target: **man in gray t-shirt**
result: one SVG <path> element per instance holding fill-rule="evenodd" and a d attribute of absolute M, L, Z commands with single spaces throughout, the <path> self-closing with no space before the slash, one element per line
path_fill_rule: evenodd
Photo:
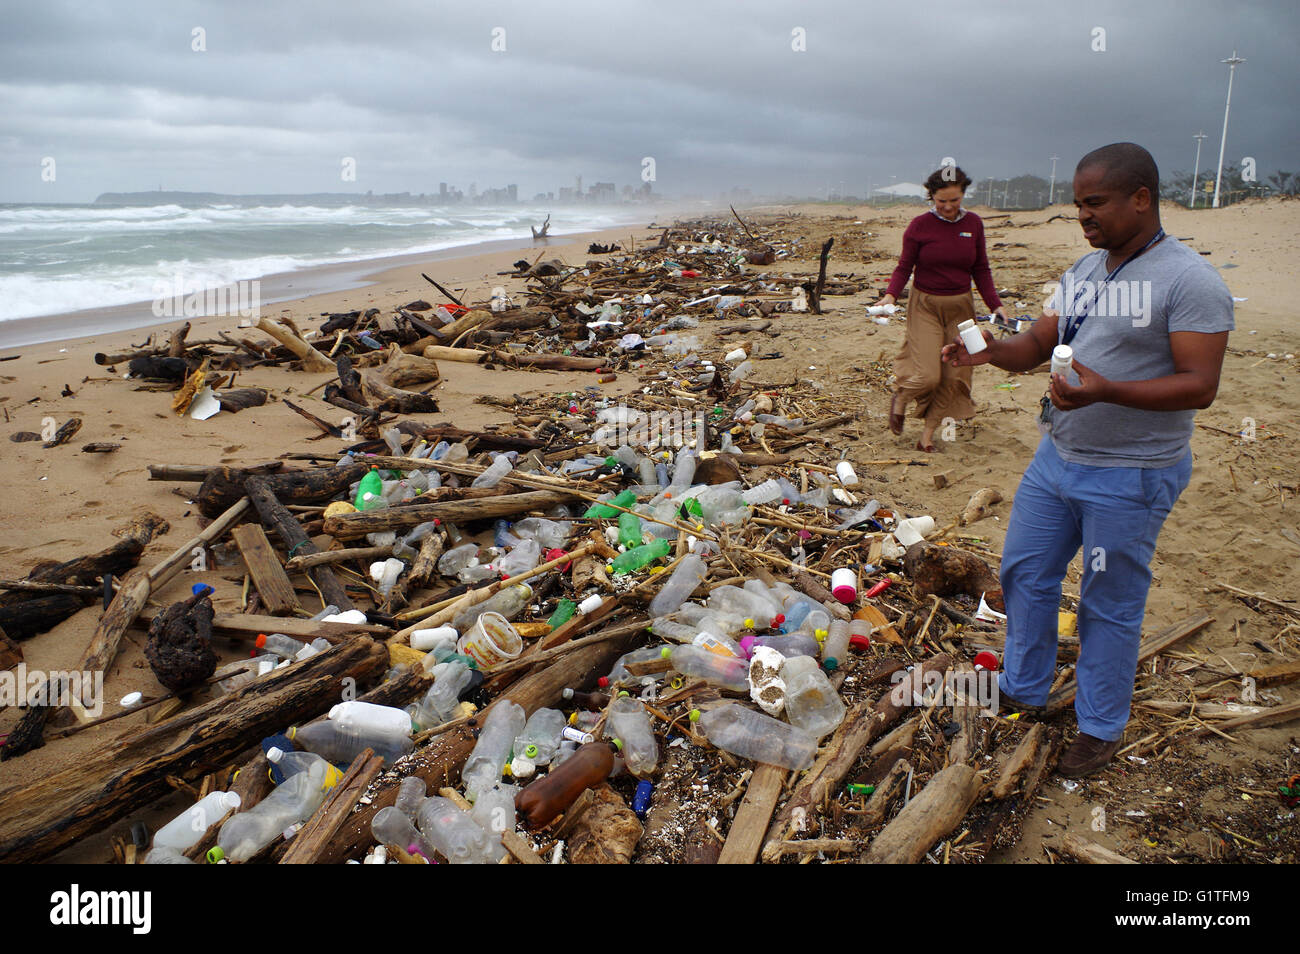
<path fill-rule="evenodd" d="M 958 365 L 989 363 L 1010 371 L 1029 371 L 1057 353 L 1072 360 L 1067 374 L 1053 373 L 1039 423 L 1045 435 L 1015 494 L 1000 573 L 1008 620 L 1005 656 L 999 684 L 1003 705 L 1029 710 L 1046 705 L 1055 674 L 1060 584 L 1069 563 L 1083 547 L 1084 566 L 1078 613 L 1080 646 L 1075 707 L 1080 732 L 1057 767 L 1064 776 L 1084 776 L 1104 768 L 1121 745 L 1130 707 L 1152 558 L 1159 530 L 1192 473 L 1189 442 L 1196 410 L 1210 406 L 1217 391 L 1229 331 L 1233 328 L 1231 296 L 1214 269 L 1160 228 L 1157 167 L 1147 150 L 1128 142 L 1095 149 L 1080 161 L 1072 183 L 1083 234 L 1096 249 L 1071 266 L 1032 330 L 1000 341 L 985 331 L 986 350 L 971 356 L 960 342 L 945 346 L 944 359 Z"/>

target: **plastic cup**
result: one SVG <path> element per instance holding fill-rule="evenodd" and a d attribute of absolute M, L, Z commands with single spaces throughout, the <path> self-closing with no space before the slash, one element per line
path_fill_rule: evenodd
<path fill-rule="evenodd" d="M 505 617 L 496 612 L 487 612 L 481 616 L 458 642 L 458 652 L 474 659 L 478 664 L 479 669 L 485 672 L 518 657 L 523 650 L 523 641 L 519 634 Z"/>

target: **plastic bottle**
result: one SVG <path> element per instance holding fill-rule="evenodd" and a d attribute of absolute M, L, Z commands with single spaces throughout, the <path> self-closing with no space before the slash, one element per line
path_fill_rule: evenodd
<path fill-rule="evenodd" d="M 256 648 L 286 658 L 292 658 L 300 652 L 307 644 L 289 637 L 282 634 L 259 634 L 255 641 Z"/>
<path fill-rule="evenodd" d="M 533 596 L 533 590 L 525 583 L 518 583 L 506 587 L 487 599 L 472 605 L 459 613 L 452 621 L 452 625 L 463 633 L 470 627 L 486 612 L 496 612 L 508 620 L 516 619 L 529 605 Z"/>
<path fill-rule="evenodd" d="M 414 630 L 410 636 L 410 644 L 412 648 L 428 653 L 440 646 L 455 645 L 460 635 L 452 626 L 442 626 L 431 628 Z"/>
<path fill-rule="evenodd" d="M 535 539 L 545 549 L 562 547 L 572 533 L 569 524 L 538 517 L 530 517 L 516 522 L 511 531 L 522 540 Z"/>
<path fill-rule="evenodd" d="M 700 717 L 698 725 L 715 747 L 737 756 L 794 770 L 805 770 L 811 767 L 817 746 L 817 740 L 811 733 L 746 707 L 732 703 L 707 711 Z"/>
<path fill-rule="evenodd" d="M 739 643 L 726 636 L 706 631 L 701 631 L 692 638 L 689 644 L 726 658 L 742 659 L 746 656 Z"/>
<path fill-rule="evenodd" d="M 629 550 L 642 545 L 643 537 L 640 517 L 634 512 L 621 512 L 618 517 L 619 543 Z"/>
<path fill-rule="evenodd" d="M 398 736 L 411 731 L 410 718 L 404 710 L 394 707 L 374 704 L 356 700 L 350 700 L 334 705 L 329 712 L 327 717 L 345 728 L 360 732 L 368 732 L 384 736 Z"/>
<path fill-rule="evenodd" d="M 553 630 L 558 628 L 571 619 L 575 614 L 577 609 L 577 605 L 573 600 L 566 598 L 562 598 L 558 603 L 554 611 L 547 621 L 547 625 Z"/>
<path fill-rule="evenodd" d="M 621 554 L 612 561 L 614 575 L 622 575 L 633 572 L 667 556 L 671 550 L 671 545 L 668 540 L 660 538 L 651 543 L 638 546 Z"/>
<path fill-rule="evenodd" d="M 751 374 L 753 370 L 753 365 L 751 360 L 745 360 L 734 369 L 728 376 L 728 383 L 732 385 L 738 384 Z"/>
<path fill-rule="evenodd" d="M 290 728 L 288 737 L 304 749 L 316 753 L 332 763 L 350 764 L 360 752 L 369 746 L 389 764 L 412 751 L 415 746 L 407 731 L 400 735 L 358 731 L 341 725 L 333 720 L 326 719 L 304 726 Z"/>
<path fill-rule="evenodd" d="M 741 498 L 744 503 L 752 506 L 766 504 L 778 501 L 783 497 L 781 486 L 776 479 L 769 479 L 741 494 Z"/>
<path fill-rule="evenodd" d="M 650 604 L 649 611 L 651 618 L 661 617 L 677 611 L 701 583 L 707 572 L 702 553 L 694 552 L 685 556 L 662 586 Z"/>
<path fill-rule="evenodd" d="M 927 515 L 899 520 L 894 530 L 894 535 L 899 544 L 905 548 L 922 541 L 927 533 L 932 533 L 936 525 L 933 517 Z"/>
<path fill-rule="evenodd" d="M 502 577 L 507 578 L 517 576 L 534 568 L 540 563 L 541 545 L 536 539 L 522 541 L 505 556 L 496 561 L 495 566 Z"/>
<path fill-rule="evenodd" d="M 798 632 L 787 635 L 769 635 L 753 637 L 752 646 L 765 646 L 775 650 L 785 657 L 790 658 L 797 656 L 817 657 L 821 650 L 821 645 L 813 636 L 803 632 Z"/>
<path fill-rule="evenodd" d="M 335 766 L 317 754 L 305 751 L 286 751 L 274 746 L 266 751 L 268 761 L 279 768 L 285 779 L 302 772 L 315 770 L 323 774 L 326 786 L 331 788 L 341 780 L 343 773 Z"/>
<path fill-rule="evenodd" d="M 836 474 L 840 482 L 844 486 L 852 486 L 858 484 L 859 480 L 850 461 L 840 461 L 836 466 Z"/>
<path fill-rule="evenodd" d="M 382 482 L 377 468 L 372 467 L 360 480 L 354 501 L 354 505 L 358 511 L 362 511 L 375 508 L 373 501 L 377 499 L 382 499 Z"/>
<path fill-rule="evenodd" d="M 388 558 L 387 560 L 375 562 L 370 565 L 370 574 L 382 596 L 387 598 L 401 573 L 406 569 L 406 565 L 400 560 L 395 558 Z"/>
<path fill-rule="evenodd" d="M 608 675 L 597 682 L 602 688 L 615 685 L 627 679 L 628 675 L 626 668 L 629 663 L 648 661 L 661 658 L 662 647 L 655 646 L 640 648 L 625 654 L 618 659 Z"/>
<path fill-rule="evenodd" d="M 468 799 L 473 802 L 478 792 L 483 791 L 500 780 L 515 739 L 525 727 L 526 717 L 522 707 L 512 702 L 502 700 L 489 711 L 479 734 L 477 742 L 462 771 L 462 778 Z"/>
<path fill-rule="evenodd" d="M 739 692 L 748 692 L 748 664 L 742 659 L 730 659 L 693 645 L 680 645 L 661 649 L 661 657 L 669 659 L 674 669 L 683 674 L 700 678 L 711 684 Z"/>
<path fill-rule="evenodd" d="M 591 743 L 579 747 L 577 751 L 551 770 L 548 774 L 523 788 L 516 799 L 516 808 L 526 828 L 544 827 L 569 808 L 582 792 L 603 782 L 614 769 L 615 747 L 604 743 Z"/>
<path fill-rule="evenodd" d="M 628 695 L 622 695 L 611 704 L 605 730 L 605 736 L 618 741 L 628 771 L 641 779 L 652 774 L 657 766 L 659 756 L 658 747 L 651 724 L 650 716 L 641 702 Z"/>
<path fill-rule="evenodd" d="M 409 819 L 414 820 L 420 805 L 427 796 L 427 786 L 425 780 L 416 775 L 405 777 L 400 784 L 394 807 Z"/>
<path fill-rule="evenodd" d="M 852 527 L 864 522 L 872 517 L 879 508 L 879 502 L 872 498 L 864 507 L 852 512 L 845 517 L 838 526 L 837 529 L 842 530 Z"/>
<path fill-rule="evenodd" d="M 1066 376 L 1072 368 L 1073 356 L 1073 348 L 1068 345 L 1061 344 L 1056 346 L 1053 350 L 1051 358 L 1050 374 Z"/>
<path fill-rule="evenodd" d="M 798 656 L 786 659 L 779 674 L 786 685 L 786 714 L 791 724 L 805 730 L 819 739 L 833 731 L 842 721 L 847 710 L 839 695 L 820 668 L 814 657 Z"/>
<path fill-rule="evenodd" d="M 478 476 L 471 482 L 471 487 L 493 488 L 513 469 L 510 459 L 502 453 Z"/>
<path fill-rule="evenodd" d="M 438 796 L 431 796 L 422 803 L 418 816 L 419 828 L 432 847 L 452 864 L 496 864 L 505 853 L 500 841 L 474 822 L 470 815 L 448 799 Z"/>
<path fill-rule="evenodd" d="M 614 507 L 619 507 L 630 509 L 636 505 L 636 494 L 630 490 L 624 490 L 612 498 L 609 502 L 612 506 L 601 503 L 593 503 L 582 516 L 588 519 L 609 519 L 617 516 L 621 511 Z"/>
<path fill-rule="evenodd" d="M 543 708 L 535 711 L 514 741 L 511 768 L 512 775 L 518 778 L 525 778 L 535 773 L 537 767 L 549 765 L 557 752 L 567 720 L 563 713 L 555 709 Z"/>
<path fill-rule="evenodd" d="M 158 829 L 153 838 L 153 849 L 170 849 L 177 852 L 184 852 L 198 842 L 209 827 L 225 815 L 228 810 L 240 808 L 241 798 L 236 792 L 214 791 Z"/>
<path fill-rule="evenodd" d="M 376 813 L 371 822 L 372 837 L 381 845 L 396 845 L 410 853 L 417 852 L 432 861 L 433 851 L 432 847 L 413 823 L 412 818 L 395 806 L 387 806 Z"/>
<path fill-rule="evenodd" d="M 451 720 L 456 710 L 460 696 L 470 684 L 472 677 L 471 669 L 462 663 L 457 661 L 442 664 L 435 677 L 435 682 L 416 705 L 410 715 L 410 720 L 419 732 Z"/>
<path fill-rule="evenodd" d="M 515 800 L 520 790 L 518 785 L 506 783 L 496 783 L 479 795 L 470 814 L 471 819 L 498 841 L 502 833 L 516 830 L 516 815 Z"/>
<path fill-rule="evenodd" d="M 143 863 L 147 865 L 166 864 L 196 864 L 175 848 L 164 846 L 153 848 L 144 858 Z"/>
<path fill-rule="evenodd" d="M 668 487 L 669 491 L 675 494 L 679 493 L 692 485 L 693 479 L 697 464 L 696 455 L 688 448 L 682 448 L 677 454 L 674 464 L 672 479 Z"/>
<path fill-rule="evenodd" d="M 823 645 L 821 658 L 824 666 L 829 672 L 841 667 L 847 659 L 851 629 L 849 621 L 835 619 L 829 624 L 828 635 Z"/>
<path fill-rule="evenodd" d="M 322 762 L 309 770 L 294 775 L 278 786 L 265 798 L 247 811 L 235 815 L 224 824 L 219 832 L 217 849 L 209 853 L 209 859 L 225 858 L 233 862 L 246 861 L 282 834 L 287 828 L 310 817 L 325 799 L 328 789 L 325 767 Z"/>

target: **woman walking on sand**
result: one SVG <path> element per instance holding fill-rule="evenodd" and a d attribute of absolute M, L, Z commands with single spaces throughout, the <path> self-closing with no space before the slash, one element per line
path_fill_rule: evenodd
<path fill-rule="evenodd" d="M 974 416 L 974 405 L 970 396 L 971 375 L 969 367 L 955 368 L 940 361 L 941 348 L 958 338 L 957 324 L 976 317 L 971 289 L 972 278 L 988 308 L 1007 319 L 993 282 L 987 258 L 982 219 L 960 207 L 971 180 L 959 167 L 946 165 L 928 177 L 924 186 L 933 203 L 932 209 L 913 219 L 904 233 L 902 253 L 885 295 L 876 304 L 893 304 L 915 270 L 913 288 L 907 302 L 905 343 L 895 362 L 896 389 L 891 398 L 889 429 L 901 435 L 908 403 L 917 402 L 915 415 L 925 421 L 917 449 L 934 453 L 933 434 L 945 419 L 964 420 Z"/>

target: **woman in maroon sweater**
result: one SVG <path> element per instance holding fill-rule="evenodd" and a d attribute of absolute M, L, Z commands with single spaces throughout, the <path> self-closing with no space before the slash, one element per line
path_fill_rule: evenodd
<path fill-rule="evenodd" d="M 907 325 L 905 343 L 895 362 L 896 389 L 891 400 L 889 427 L 894 434 L 902 434 L 907 405 L 916 401 L 916 416 L 925 421 L 917 449 L 933 453 L 933 433 L 946 419 L 963 420 L 974 416 L 974 405 L 970 397 L 971 369 L 955 368 L 940 361 L 941 347 L 958 339 L 957 324 L 976 316 L 971 289 L 972 278 L 988 308 L 1006 318 L 1006 312 L 997 295 L 987 259 L 982 219 L 960 207 L 965 191 L 972 181 L 959 167 L 947 166 L 928 177 L 925 186 L 934 205 L 931 210 L 913 219 L 904 233 L 902 253 L 885 294 L 877 304 L 893 304 L 915 270 L 913 288 L 907 303 Z"/>

